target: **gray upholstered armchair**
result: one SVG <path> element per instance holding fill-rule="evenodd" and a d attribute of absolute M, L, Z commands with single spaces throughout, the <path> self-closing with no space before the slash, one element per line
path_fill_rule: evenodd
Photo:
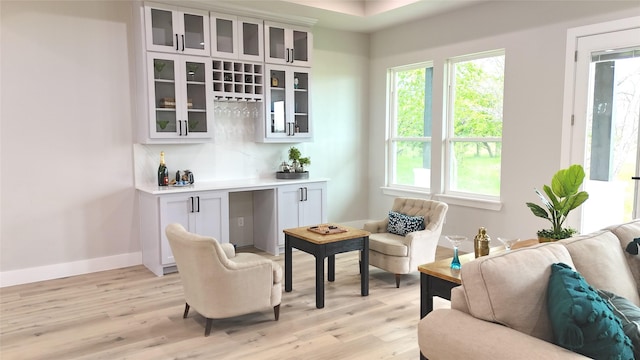
<path fill-rule="evenodd" d="M 371 232 L 370 241 L 369 264 L 395 274 L 396 287 L 400 287 L 400 275 L 416 271 L 419 265 L 434 261 L 438 243 L 448 208 L 447 203 L 431 200 L 408 198 L 395 198 L 391 211 L 395 212 L 391 228 L 389 224 L 390 216 L 382 220 L 366 223 L 363 229 Z M 405 222 L 410 222 L 412 217 L 424 216 L 424 230 L 410 231 L 403 236 L 391 232 L 401 233 Z M 400 220 L 395 216 L 401 216 Z"/>
<path fill-rule="evenodd" d="M 186 318 L 191 306 L 206 319 L 205 336 L 209 335 L 213 318 L 225 318 L 260 311 L 270 307 L 274 310 L 275 320 L 279 320 L 279 310 L 282 293 L 282 269 L 280 265 L 259 255 L 250 253 L 236 253 L 232 244 L 220 244 L 216 239 L 187 232 L 181 224 L 169 224 L 166 229 L 166 234 L 170 244 L 182 282 L 186 304 L 183 317 Z"/>

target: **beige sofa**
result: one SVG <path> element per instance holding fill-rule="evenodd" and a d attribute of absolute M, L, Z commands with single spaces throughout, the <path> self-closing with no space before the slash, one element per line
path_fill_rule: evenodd
<path fill-rule="evenodd" d="M 553 334 L 546 303 L 548 279 L 551 273 L 551 264 L 561 262 L 568 264 L 581 273 L 587 282 L 594 287 L 612 292 L 640 305 L 638 286 L 640 279 L 640 255 L 631 255 L 624 251 L 628 243 L 640 236 L 640 218 L 627 223 L 609 227 L 603 230 L 552 243 L 546 243 L 479 258 L 462 266 L 461 275 L 463 285 L 453 289 L 451 296 L 451 309 L 436 309 L 419 322 L 418 331 L 419 346 L 422 354 L 430 360 L 447 359 L 586 359 L 586 357 L 553 344 Z"/>

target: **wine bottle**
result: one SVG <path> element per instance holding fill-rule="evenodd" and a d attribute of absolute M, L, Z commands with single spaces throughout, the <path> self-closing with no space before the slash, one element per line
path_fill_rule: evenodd
<path fill-rule="evenodd" d="M 161 186 L 168 186 L 169 182 L 168 175 L 168 169 L 166 166 L 164 156 L 164 151 L 161 151 L 160 156 L 160 164 L 158 170 L 158 185 Z"/>

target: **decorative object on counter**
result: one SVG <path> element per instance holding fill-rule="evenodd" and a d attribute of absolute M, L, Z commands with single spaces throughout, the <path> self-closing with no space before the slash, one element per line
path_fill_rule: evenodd
<path fill-rule="evenodd" d="M 175 179 L 176 183 L 181 184 L 193 184 L 194 182 L 194 178 L 193 173 L 189 170 L 179 171 L 179 169 L 176 173 Z"/>
<path fill-rule="evenodd" d="M 158 170 L 158 185 L 161 186 L 168 186 L 169 184 L 168 172 L 168 168 L 166 167 L 164 155 L 164 151 L 160 151 L 160 162 Z"/>
<path fill-rule="evenodd" d="M 307 179 L 309 175 L 308 171 L 305 171 L 304 166 L 311 164 L 310 157 L 301 157 L 301 152 L 295 147 L 290 147 L 288 154 L 291 164 L 284 162 L 280 166 L 280 170 L 276 174 L 276 179 Z"/>
<path fill-rule="evenodd" d="M 490 238 L 487 232 L 485 227 L 480 227 L 477 234 L 474 238 L 474 243 L 475 257 L 477 258 L 483 256 L 489 255 L 490 250 L 489 249 Z"/>
<path fill-rule="evenodd" d="M 546 242 L 564 239 L 572 236 L 577 232 L 574 228 L 562 227 L 570 211 L 576 208 L 585 202 L 590 197 L 586 191 L 578 191 L 583 182 L 585 175 L 584 169 L 581 165 L 575 164 L 567 168 L 559 170 L 552 178 L 551 186 L 544 185 L 543 189 L 547 196 L 546 198 L 539 190 L 535 189 L 536 193 L 540 198 L 547 210 L 536 204 L 528 202 L 526 204 L 535 216 L 551 221 L 552 228 L 537 231 L 538 238 L 540 242 Z"/>

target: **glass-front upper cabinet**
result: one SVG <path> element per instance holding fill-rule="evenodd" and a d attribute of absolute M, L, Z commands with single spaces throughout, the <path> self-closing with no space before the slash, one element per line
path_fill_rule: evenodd
<path fill-rule="evenodd" d="M 256 132 L 257 141 L 264 142 L 294 142 L 307 141 L 312 139 L 310 108 L 310 69 L 275 65 L 266 65 L 266 73 L 269 77 L 265 80 L 268 82 L 265 105 L 265 118 L 258 128 L 264 131 Z"/>
<path fill-rule="evenodd" d="M 221 58 L 238 59 L 263 62 L 263 24 L 262 20 L 215 13 L 211 12 L 210 15 L 212 38 L 212 56 Z"/>
<path fill-rule="evenodd" d="M 150 3 L 145 3 L 145 26 L 147 50 L 195 55 L 210 56 L 210 49 L 209 14 L 207 11 Z"/>
<path fill-rule="evenodd" d="M 149 107 L 150 138 L 163 139 L 183 139 L 210 138 L 212 126 L 212 102 L 210 98 L 212 91 L 211 82 L 211 61 L 205 58 L 166 54 L 148 53 Z"/>
<path fill-rule="evenodd" d="M 311 66 L 312 56 L 313 37 L 311 32 L 307 29 L 283 24 L 269 22 L 265 22 L 265 43 L 266 41 L 265 63 L 284 64 L 309 67 Z"/>

